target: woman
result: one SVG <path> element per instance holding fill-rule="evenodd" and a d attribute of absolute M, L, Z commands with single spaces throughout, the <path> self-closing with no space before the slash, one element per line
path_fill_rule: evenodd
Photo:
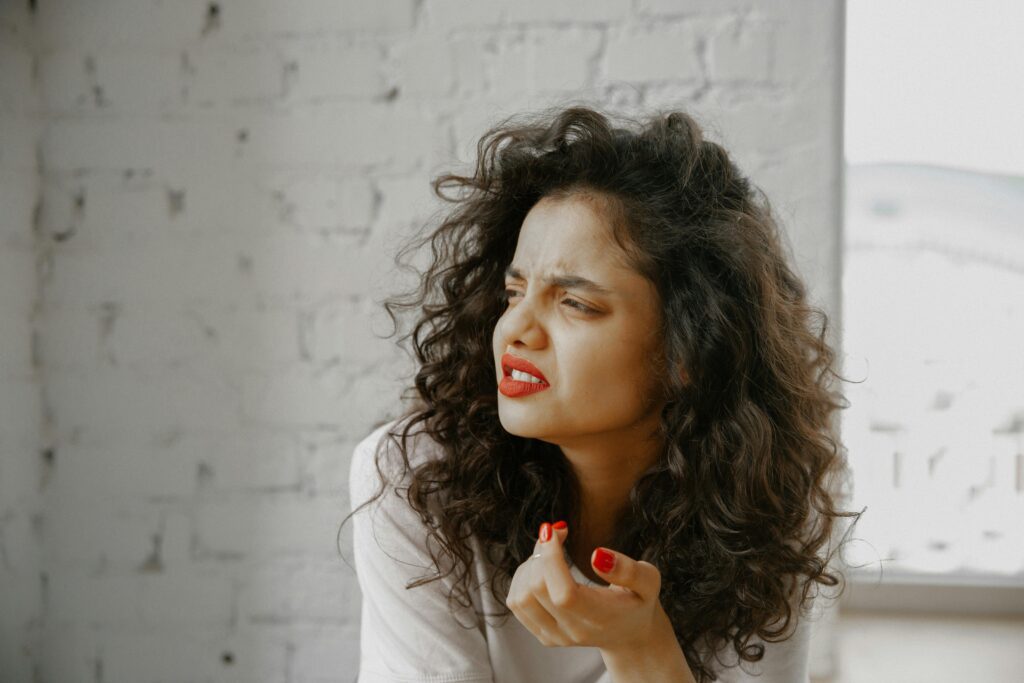
<path fill-rule="evenodd" d="M 836 509 L 835 477 L 846 472 L 830 420 L 842 396 L 828 388 L 835 354 L 825 341 L 827 317 L 807 302 L 806 287 L 788 264 L 772 214 L 719 145 L 703 139 L 699 124 L 680 111 L 616 125 L 608 114 L 579 106 L 503 122 L 483 136 L 474 176 L 446 175 L 434 180 L 434 192 L 455 206 L 436 230 L 405 249 L 431 244 L 433 258 L 418 290 L 383 304 L 394 322 L 396 309 L 412 309 L 420 316 L 411 333 L 417 362 L 415 403 L 402 416 L 377 428 L 355 448 L 350 480 L 356 569 L 363 597 L 359 683 L 430 681 L 621 683 L 632 681 L 807 681 L 808 616 L 818 584 L 836 586 L 843 574 L 829 571 L 832 555 L 818 556 L 832 536 L 834 519 L 858 515 Z M 459 198 L 444 195 L 446 185 L 464 190 Z"/>

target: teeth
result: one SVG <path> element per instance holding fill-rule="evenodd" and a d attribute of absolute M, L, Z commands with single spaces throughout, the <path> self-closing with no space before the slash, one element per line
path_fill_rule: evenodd
<path fill-rule="evenodd" d="M 516 380 L 521 381 L 526 381 L 534 383 L 541 383 L 541 380 L 527 373 L 517 370 L 513 369 L 511 372 L 511 377 Z"/>

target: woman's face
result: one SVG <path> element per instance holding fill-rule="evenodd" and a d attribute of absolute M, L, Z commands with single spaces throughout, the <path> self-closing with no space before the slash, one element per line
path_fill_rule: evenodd
<path fill-rule="evenodd" d="M 501 424 L 509 433 L 559 444 L 579 442 L 579 438 L 634 428 L 657 419 L 661 404 L 651 362 L 661 350 L 658 333 L 661 311 L 655 285 L 628 266 L 603 216 L 603 201 L 592 196 L 578 195 L 563 199 L 541 198 L 524 219 L 511 265 L 505 279 L 508 305 L 495 326 L 492 343 L 499 388 L 498 405 Z M 546 381 L 540 385 L 515 381 L 504 367 L 507 354 L 532 363 Z"/>

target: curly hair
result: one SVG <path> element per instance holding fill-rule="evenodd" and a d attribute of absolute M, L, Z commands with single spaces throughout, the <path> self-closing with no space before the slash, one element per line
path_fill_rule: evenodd
<path fill-rule="evenodd" d="M 533 552 L 533 531 L 544 520 L 565 519 L 572 526 L 580 513 L 579 488 L 572 469 L 556 445 L 507 433 L 499 422 L 491 335 L 504 309 L 504 273 L 514 254 L 522 221 L 538 199 L 587 193 L 608 199 L 613 236 L 635 270 L 656 285 L 662 312 L 662 356 L 654 359 L 668 399 L 659 417 L 664 446 L 657 462 L 636 480 L 609 547 L 657 566 L 662 575 L 661 602 L 697 681 L 716 680 L 709 658 L 730 643 L 743 661 L 760 662 L 765 646 L 748 642 L 754 635 L 770 643 L 787 639 L 789 623 L 809 613 L 818 585 L 836 586 L 845 577 L 832 562 L 835 519 L 860 515 L 840 510 L 838 487 L 849 474 L 832 412 L 850 406 L 833 387 L 835 354 L 826 340 L 828 316 L 808 303 L 806 286 L 790 266 L 767 199 L 740 171 L 720 144 L 705 139 L 701 125 L 688 113 L 659 111 L 643 119 L 627 118 L 585 106 L 567 106 L 509 117 L 489 129 L 479 141 L 474 175 L 443 174 L 431 182 L 435 195 L 454 206 L 435 230 L 427 227 L 399 251 L 396 262 L 407 270 L 403 257 L 430 242 L 433 259 L 414 290 L 383 302 L 393 324 L 399 311 L 412 309 L 419 317 L 400 343 L 412 338 L 416 364 L 413 400 L 404 415 L 405 429 L 385 436 L 397 444 L 410 482 L 403 493 L 426 527 L 436 572 L 409 583 L 408 589 L 455 574 L 449 603 L 471 606 L 469 583 L 474 554 L 469 537 L 478 539 L 493 569 L 489 589 L 502 607 L 515 569 Z M 441 446 L 443 457 L 412 466 L 405 444 L 415 424 Z M 427 509 L 431 500 L 444 500 L 439 513 Z"/>

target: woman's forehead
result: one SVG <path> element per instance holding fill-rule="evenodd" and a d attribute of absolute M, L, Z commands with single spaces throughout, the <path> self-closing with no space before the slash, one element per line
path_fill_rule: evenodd
<path fill-rule="evenodd" d="M 613 238 L 610 225 L 600 211 L 589 202 L 575 197 L 560 199 L 542 199 L 533 207 L 524 220 L 518 236 L 516 260 L 525 258 L 538 263 L 542 262 L 552 270 L 561 269 L 572 272 L 588 265 L 595 267 L 612 267 L 621 264 L 623 254 Z"/>

